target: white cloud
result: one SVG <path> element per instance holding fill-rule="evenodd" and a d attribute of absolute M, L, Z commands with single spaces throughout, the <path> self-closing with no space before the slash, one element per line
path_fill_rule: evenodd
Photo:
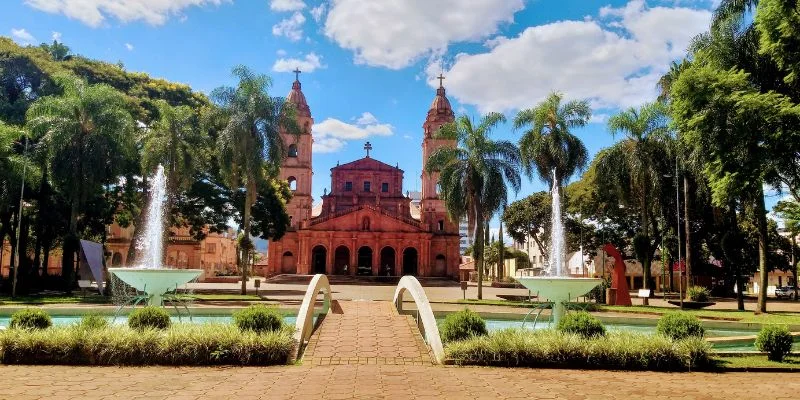
<path fill-rule="evenodd" d="M 449 43 L 481 40 L 496 33 L 500 24 L 513 22 L 513 14 L 524 7 L 524 0 L 486 0 L 474 1 L 452 0 L 437 0 L 434 5 L 428 0 L 370 0 L 334 0 L 328 12 L 324 29 L 325 34 L 340 46 L 354 52 L 356 63 L 398 69 L 405 67 L 424 57 L 444 53 Z"/>
<path fill-rule="evenodd" d="M 133 45 L 129 43 L 125 43 L 124 45 L 125 47 L 128 51 L 132 51 L 134 50 L 134 46 Z"/>
<path fill-rule="evenodd" d="M 321 122 L 313 125 L 312 129 L 314 137 L 313 151 L 317 152 L 326 153 L 335 152 L 343 148 L 347 141 L 354 140 L 362 140 L 374 136 L 391 136 L 394 132 L 394 127 L 386 123 L 380 123 L 374 115 L 368 112 L 364 112 L 356 120 L 355 124 L 350 124 L 334 118 L 328 118 Z"/>
<path fill-rule="evenodd" d="M 281 49 L 280 49 L 276 51 L 276 55 L 280 57 L 282 57 L 286 55 L 287 53 L 285 50 Z"/>
<path fill-rule="evenodd" d="M 318 6 L 311 9 L 310 12 L 312 17 L 315 21 L 316 22 L 320 22 L 325 12 L 326 8 L 326 7 L 325 3 L 323 3 Z"/>
<path fill-rule="evenodd" d="M 53 31 L 51 37 L 54 41 L 61 41 L 62 35 L 60 32 Z"/>
<path fill-rule="evenodd" d="M 298 12 L 294 12 L 291 17 L 282 20 L 277 24 L 272 27 L 272 33 L 276 36 L 284 36 L 293 41 L 297 41 L 301 39 L 303 35 L 303 31 L 302 27 L 306 20 L 302 13 Z"/>
<path fill-rule="evenodd" d="M 320 69 L 327 67 L 321 63 L 321 57 L 312 52 L 307 54 L 304 58 L 300 59 L 296 58 L 281 58 L 275 61 L 273 65 L 272 70 L 276 72 L 291 72 L 297 68 L 303 72 L 312 72 L 318 69 Z"/>
<path fill-rule="evenodd" d="M 297 11 L 302 9 L 306 7 L 306 4 L 301 0 L 270 0 L 270 9 L 276 11 Z"/>
<path fill-rule="evenodd" d="M 93 27 L 98 27 L 109 17 L 113 17 L 124 23 L 140 20 L 152 25 L 162 25 L 172 16 L 186 17 L 180 12 L 185 8 L 193 6 L 218 5 L 231 0 L 25 0 L 25 4 L 42 11 L 54 14 L 61 14 Z"/>
<path fill-rule="evenodd" d="M 670 61 L 682 57 L 692 38 L 708 28 L 711 15 L 710 11 L 680 7 L 647 7 L 642 0 L 634 0 L 619 8 L 603 7 L 598 13 L 601 18 L 576 21 L 562 21 L 527 28 L 515 38 L 491 38 L 487 52 L 476 54 L 459 54 L 446 74 L 448 91 L 461 102 L 478 106 L 480 111 L 505 111 L 533 106 L 553 90 L 563 91 L 568 98 L 589 98 L 594 108 L 610 108 L 634 106 L 654 99 L 656 82 L 667 69 Z M 426 70 L 429 86 L 439 86 L 434 78 L 439 72 L 438 66 L 429 66 Z M 617 23 L 619 28 L 609 27 Z"/>
<path fill-rule="evenodd" d="M 592 114 L 590 118 L 589 123 L 596 123 L 601 124 L 606 122 L 610 116 L 609 114 L 605 113 L 598 113 L 596 112 Z"/>
<path fill-rule="evenodd" d="M 19 43 L 25 45 L 33 44 L 36 40 L 26 29 L 22 28 L 16 29 L 18 28 L 11 28 L 11 34 L 12 38 Z"/>

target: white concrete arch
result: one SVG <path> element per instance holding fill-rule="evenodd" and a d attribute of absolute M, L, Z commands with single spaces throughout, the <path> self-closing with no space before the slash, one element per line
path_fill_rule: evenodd
<path fill-rule="evenodd" d="M 299 357 L 306 343 L 309 339 L 314 329 L 314 318 L 315 312 L 314 308 L 318 294 L 321 290 L 324 296 L 323 305 L 320 315 L 327 314 L 330 309 L 331 299 L 331 290 L 327 276 L 323 274 L 315 274 L 309 284 L 297 315 L 295 334 L 294 338 L 297 343 L 297 356 Z"/>
<path fill-rule="evenodd" d="M 413 276 L 408 275 L 401 278 L 395 292 L 393 301 L 398 312 L 402 312 L 403 300 L 403 296 L 406 292 L 410 293 L 416 305 L 418 311 L 419 317 L 418 325 L 421 327 L 422 333 L 431 349 L 433 353 L 436 363 L 441 364 L 444 358 L 444 352 L 436 320 L 425 292 L 418 280 Z"/>

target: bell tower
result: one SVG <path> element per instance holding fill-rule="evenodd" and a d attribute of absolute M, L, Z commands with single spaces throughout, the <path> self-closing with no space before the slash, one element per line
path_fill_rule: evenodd
<path fill-rule="evenodd" d="M 286 206 L 287 212 L 291 219 L 291 228 L 298 229 L 303 221 L 311 218 L 312 200 L 311 194 L 312 186 L 312 133 L 313 119 L 305 97 L 301 89 L 299 78 L 300 69 L 294 71 L 296 77 L 291 90 L 286 98 L 286 102 L 295 105 L 297 124 L 302 132 L 298 136 L 280 129 L 285 148 L 285 157 L 280 170 L 280 179 L 287 181 L 294 195 Z"/>
<path fill-rule="evenodd" d="M 432 232 L 453 233 L 458 233 L 458 221 L 450 221 L 447 217 L 447 212 L 443 202 L 439 197 L 438 190 L 439 172 L 426 173 L 427 159 L 438 149 L 445 146 L 456 147 L 456 140 L 450 139 L 441 139 L 436 137 L 437 132 L 443 124 L 454 122 L 454 114 L 442 83 L 445 77 L 440 74 L 439 79 L 440 84 L 423 125 L 424 136 L 422 144 L 423 168 L 421 179 L 422 186 L 421 201 L 421 220 Z"/>

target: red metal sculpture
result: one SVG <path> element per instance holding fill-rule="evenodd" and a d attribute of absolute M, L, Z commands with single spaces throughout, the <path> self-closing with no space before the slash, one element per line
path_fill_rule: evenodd
<path fill-rule="evenodd" d="M 604 251 L 615 259 L 615 265 L 611 273 L 612 279 L 611 285 L 612 289 L 615 289 L 616 295 L 614 303 L 616 305 L 623 305 L 628 306 L 632 305 L 631 299 L 629 293 L 629 289 L 626 277 L 626 268 L 620 253 L 612 244 L 608 243 L 603 246 Z M 603 260 L 603 266 L 605 269 L 605 260 Z"/>

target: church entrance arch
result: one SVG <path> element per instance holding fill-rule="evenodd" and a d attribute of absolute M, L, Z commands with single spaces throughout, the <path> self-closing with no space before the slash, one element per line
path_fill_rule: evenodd
<path fill-rule="evenodd" d="M 440 254 L 439 254 L 435 257 L 435 261 L 433 275 L 436 276 L 446 276 L 446 259 L 444 255 Z"/>
<path fill-rule="evenodd" d="M 316 245 L 312 250 L 311 258 L 312 260 L 312 270 L 314 274 L 326 274 L 326 269 L 327 251 L 325 247 L 321 245 Z"/>
<path fill-rule="evenodd" d="M 281 273 L 286 274 L 296 274 L 297 272 L 295 258 L 292 252 L 288 251 L 283 254 L 282 258 L 281 267 Z"/>
<path fill-rule="evenodd" d="M 395 274 L 395 256 L 396 254 L 394 248 L 387 246 L 381 250 L 380 257 L 380 275 L 390 276 Z"/>
<path fill-rule="evenodd" d="M 336 275 L 345 275 L 349 274 L 349 269 L 353 267 L 349 267 L 350 259 L 350 251 L 348 247 L 342 245 L 336 248 L 334 255 L 334 269 L 333 273 Z"/>
<path fill-rule="evenodd" d="M 372 260 L 373 252 L 371 248 L 367 246 L 364 246 L 358 249 L 358 266 L 357 275 L 372 275 Z"/>
<path fill-rule="evenodd" d="M 418 253 L 416 249 L 412 247 L 408 247 L 403 252 L 403 275 L 417 275 L 418 271 Z"/>

